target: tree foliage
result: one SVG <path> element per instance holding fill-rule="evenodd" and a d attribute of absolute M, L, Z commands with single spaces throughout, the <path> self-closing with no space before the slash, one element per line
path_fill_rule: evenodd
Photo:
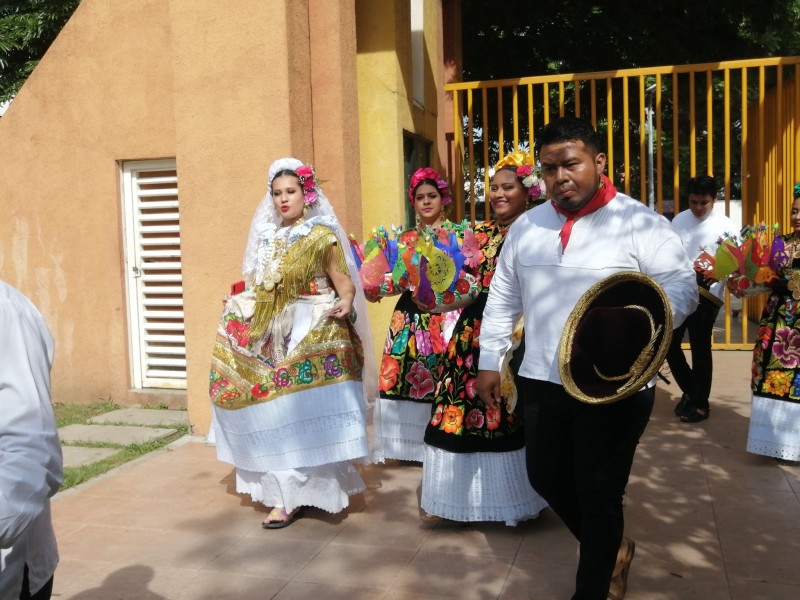
<path fill-rule="evenodd" d="M 13 98 L 79 4 L 81 0 L 0 0 L 0 102 Z"/>
<path fill-rule="evenodd" d="M 613 2 L 594 0 L 506 0 L 500 4 L 493 0 L 463 0 L 463 46 L 464 80 L 500 79 L 542 74 L 600 71 L 663 65 L 698 63 L 800 53 L 800 38 L 797 33 L 800 22 L 800 0 L 728 0 L 724 2 L 698 2 L 694 0 L 621 0 Z"/>

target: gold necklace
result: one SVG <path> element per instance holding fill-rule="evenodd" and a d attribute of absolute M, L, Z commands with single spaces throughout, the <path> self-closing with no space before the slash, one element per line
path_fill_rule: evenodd
<path fill-rule="evenodd" d="M 282 270 L 282 263 L 288 247 L 288 241 L 276 234 L 267 243 L 260 268 L 263 278 L 263 286 L 266 291 L 271 291 L 281 283 L 283 277 Z"/>

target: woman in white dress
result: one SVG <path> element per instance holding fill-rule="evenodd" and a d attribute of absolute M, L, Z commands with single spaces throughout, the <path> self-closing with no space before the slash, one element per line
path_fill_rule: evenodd
<path fill-rule="evenodd" d="M 273 508 L 262 524 L 265 528 L 284 528 L 301 515 L 302 506 L 313 506 L 332 513 L 340 512 L 349 505 L 349 497 L 365 490 L 365 483 L 351 461 L 367 461 L 368 453 L 365 397 L 374 397 L 375 391 L 368 388 L 377 381 L 364 296 L 346 235 L 319 185 L 311 167 L 292 157 L 274 161 L 269 170 L 269 190 L 257 210 L 251 226 L 244 262 L 245 289 L 227 300 L 217 331 L 210 381 L 214 434 L 218 458 L 236 466 L 236 492 L 250 494 L 253 500 Z"/>

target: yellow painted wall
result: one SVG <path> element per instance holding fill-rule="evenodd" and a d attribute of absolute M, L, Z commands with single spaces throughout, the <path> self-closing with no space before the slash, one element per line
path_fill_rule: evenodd
<path fill-rule="evenodd" d="M 431 165 L 439 169 L 437 115 L 442 73 L 441 46 L 441 3 L 437 0 L 424 0 L 424 30 L 425 48 L 424 107 L 413 103 L 410 0 L 356 0 L 357 39 L 358 47 L 357 65 L 361 156 L 361 179 L 363 203 L 363 238 L 367 237 L 373 227 L 405 224 L 405 204 L 407 200 L 407 183 L 404 179 L 403 130 L 408 131 L 433 142 L 431 155 L 436 164 Z M 387 328 L 396 299 L 389 298 L 370 306 L 370 319 L 372 326 L 374 347 L 378 356 L 382 350 Z"/>

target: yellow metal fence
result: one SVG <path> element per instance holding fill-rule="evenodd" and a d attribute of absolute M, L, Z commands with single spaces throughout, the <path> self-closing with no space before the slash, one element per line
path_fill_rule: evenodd
<path fill-rule="evenodd" d="M 796 56 L 586 73 L 536 76 L 517 79 L 449 84 L 444 90 L 452 94 L 454 110 L 454 194 L 457 219 L 481 220 L 490 218 L 490 207 L 483 194 L 488 188 L 490 167 L 504 155 L 517 149 L 533 150 L 537 134 L 555 116 L 574 115 L 590 121 L 605 138 L 609 178 L 624 192 L 647 203 L 655 210 L 669 217 L 687 207 L 681 204 L 682 182 L 699 173 L 713 174 L 721 184 L 726 214 L 741 212 L 742 224 L 775 223 L 788 229 L 793 184 L 800 178 L 800 57 Z M 762 299 L 726 303 L 722 330 L 715 333 L 714 348 L 751 349 Z"/>

